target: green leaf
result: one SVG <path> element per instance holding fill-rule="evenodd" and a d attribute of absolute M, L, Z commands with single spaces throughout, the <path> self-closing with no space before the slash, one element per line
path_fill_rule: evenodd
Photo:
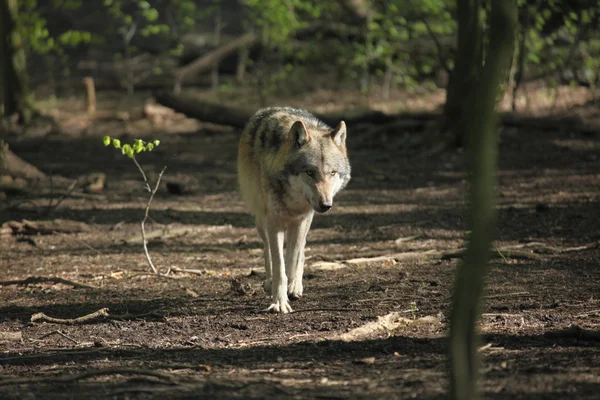
<path fill-rule="evenodd" d="M 121 148 L 121 143 L 119 139 L 113 139 L 112 143 L 115 148 Z"/>
<path fill-rule="evenodd" d="M 122 153 L 123 155 L 127 155 L 128 157 L 132 158 L 134 151 L 130 144 L 125 144 L 122 148 Z"/>
<path fill-rule="evenodd" d="M 105 146 L 109 146 L 111 142 L 111 138 L 108 136 L 104 136 L 103 141 L 103 142 Z"/>
<path fill-rule="evenodd" d="M 154 146 L 159 146 L 160 142 L 160 140 L 154 140 L 153 142 Z"/>
<path fill-rule="evenodd" d="M 154 144 L 152 143 L 148 143 L 146 147 L 148 151 L 152 151 L 154 148 Z"/>
<path fill-rule="evenodd" d="M 133 149 L 136 152 L 134 153 L 139 153 L 143 151 L 144 149 L 144 145 L 142 140 L 139 139 L 134 142 Z"/>

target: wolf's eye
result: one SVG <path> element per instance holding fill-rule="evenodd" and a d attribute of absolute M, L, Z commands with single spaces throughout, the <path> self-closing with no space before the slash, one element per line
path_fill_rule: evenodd
<path fill-rule="evenodd" d="M 304 172 L 310 177 L 313 177 L 314 175 L 314 171 L 308 170 Z"/>
<path fill-rule="evenodd" d="M 331 176 L 335 176 L 337 173 L 337 171 L 332 171 L 330 174 Z"/>

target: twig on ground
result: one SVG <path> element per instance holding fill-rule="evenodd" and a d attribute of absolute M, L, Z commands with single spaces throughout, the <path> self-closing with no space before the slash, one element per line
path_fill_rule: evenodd
<path fill-rule="evenodd" d="M 79 342 L 69 336 L 58 330 L 56 330 L 42 336 L 39 338 L 40 340 L 52 335 L 57 334 L 72 342 L 76 344 L 79 344 Z"/>
<path fill-rule="evenodd" d="M 488 344 L 482 346 L 478 348 L 478 351 L 481 352 L 486 350 L 492 347 L 492 343 L 488 343 Z"/>
<path fill-rule="evenodd" d="M 15 285 L 25 285 L 39 283 L 48 283 L 46 282 L 59 283 L 69 285 L 75 288 L 98 289 L 98 287 L 85 284 L 73 281 L 58 277 L 49 277 L 33 276 L 22 280 L 4 281 L 0 281 L 0 286 Z"/>
<path fill-rule="evenodd" d="M 176 237 L 185 235 L 194 231 L 194 229 L 189 227 L 182 227 L 184 228 L 166 229 L 162 229 L 146 233 L 146 240 L 154 239 L 158 239 L 162 240 Z M 122 240 L 127 244 L 139 243 L 143 243 L 143 236 L 138 234 Z"/>
<path fill-rule="evenodd" d="M 201 276 L 206 275 L 206 271 L 195 269 L 187 269 L 183 268 L 171 267 L 171 271 L 173 272 L 182 273 L 187 273 L 192 274 L 199 275 Z"/>
<path fill-rule="evenodd" d="M 88 371 L 83 373 L 71 376 L 57 376 L 30 378 L 0 380 L 0 386 L 17 385 L 39 383 L 69 383 L 93 377 L 112 375 L 137 375 L 154 377 L 160 380 L 164 380 L 166 384 L 175 385 L 177 382 L 176 378 L 172 375 L 151 370 L 146 370 L 134 368 L 124 368 L 119 367 L 115 368 L 109 368 L 92 371 Z"/>
<path fill-rule="evenodd" d="M 369 263 L 386 261 L 391 260 L 409 260 L 423 258 L 437 258 L 444 253 L 437 250 L 429 250 L 425 251 L 420 251 L 397 253 L 379 256 L 371 257 L 362 257 L 346 260 L 342 263 L 351 264 L 362 264 Z"/>
<path fill-rule="evenodd" d="M 50 202 L 47 209 L 46 214 L 48 216 L 54 212 L 65 199 L 69 197 L 74 190 L 76 188 L 79 181 L 79 177 L 70 184 L 66 191 L 62 196 L 62 197 L 57 200 L 56 204 L 53 204 L 53 200 L 54 200 L 52 196 L 50 198 Z M 50 177 L 51 191 L 53 191 L 54 190 L 53 185 L 52 174 Z"/>
<path fill-rule="evenodd" d="M 530 252 L 504 248 L 499 248 L 490 250 L 490 258 L 496 258 L 499 256 L 505 260 L 509 258 L 520 259 L 524 259 L 540 261 L 544 259 L 543 257 L 537 254 Z M 457 249 L 457 250 L 445 252 L 441 257 L 442 260 L 447 260 L 455 258 L 463 258 L 466 249 Z M 503 253 L 507 253 L 506 255 Z"/>
<path fill-rule="evenodd" d="M 127 278 L 131 279 L 137 277 L 144 276 L 148 276 L 161 278 L 175 280 L 176 278 L 169 276 L 165 274 L 158 273 L 145 273 L 141 272 L 143 273 L 137 273 L 132 275 Z"/>
<path fill-rule="evenodd" d="M 573 317 L 577 318 L 588 317 L 588 316 L 598 314 L 600 313 L 600 309 L 595 309 L 582 313 L 578 314 Z"/>
<path fill-rule="evenodd" d="M 529 293 L 531 292 L 522 291 L 524 292 L 516 292 L 500 294 L 484 296 L 484 298 L 489 299 L 501 298 L 512 297 L 531 296 L 535 296 Z"/>
<path fill-rule="evenodd" d="M 305 309 L 295 310 L 290 314 L 295 314 L 305 312 L 354 312 L 361 311 L 360 309 L 352 308 L 308 308 L 310 309 Z"/>
<path fill-rule="evenodd" d="M 546 251 L 550 253 L 555 253 L 559 254 L 571 252 L 581 251 L 588 250 L 600 247 L 600 242 L 596 241 L 585 245 L 573 247 L 562 248 L 548 245 L 544 243 L 540 242 L 531 242 L 522 244 L 505 246 L 501 249 L 507 250 L 520 249 L 525 248 L 529 248 Z"/>
<path fill-rule="evenodd" d="M 413 236 L 401 237 L 397 238 L 394 242 L 395 244 L 399 244 L 409 242 L 418 239 L 422 237 L 422 235 L 411 235 Z"/>
<path fill-rule="evenodd" d="M 86 242 L 80 239 L 74 237 L 73 239 L 78 242 L 82 244 L 91 250 L 95 252 L 100 255 L 103 255 L 103 253 L 96 249 Z"/>
<path fill-rule="evenodd" d="M 79 317 L 71 319 L 63 319 L 50 317 L 43 313 L 42 312 L 34 314 L 31 318 L 31 322 L 35 322 L 42 321 L 52 323 L 71 325 L 84 323 L 97 318 L 102 317 L 109 317 L 108 308 L 103 308 L 95 312 Z"/>

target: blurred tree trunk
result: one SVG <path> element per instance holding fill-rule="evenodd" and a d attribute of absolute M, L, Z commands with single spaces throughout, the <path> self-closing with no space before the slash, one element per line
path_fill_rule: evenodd
<path fill-rule="evenodd" d="M 480 15 L 480 11 L 482 7 L 482 0 L 457 0 L 458 41 L 455 66 L 450 75 L 447 90 L 447 96 L 444 111 L 444 121 L 445 127 L 453 136 L 456 146 L 464 146 L 465 124 L 470 117 L 466 105 L 466 93 L 471 93 L 478 86 L 483 58 L 483 26 Z"/>
<path fill-rule="evenodd" d="M 26 63 L 25 52 L 23 46 L 23 40 L 17 28 L 18 20 L 18 11 L 17 0 L 0 0 L 0 33 L 1 37 L 0 50 L 0 59 L 2 76 L 0 80 L 2 84 L 4 115 L 11 115 L 17 112 L 20 123 L 28 123 L 31 119 L 35 112 L 35 107 L 32 95 L 29 90 L 28 77 L 26 69 Z"/>
<path fill-rule="evenodd" d="M 517 14 L 516 0 L 492 0 L 489 18 L 489 42 L 484 66 L 477 64 L 478 85 L 467 85 L 468 90 L 459 94 L 464 97 L 462 115 L 468 116 L 461 123 L 466 134 L 468 163 L 471 171 L 470 205 L 471 203 L 469 245 L 463 261 L 458 269 L 454 288 L 450 335 L 450 382 L 451 398 L 463 400 L 480 398 L 478 379 L 479 360 L 477 352 L 478 344 L 476 329 L 476 324 L 479 319 L 483 287 L 488 268 L 489 249 L 495 232 L 495 199 L 497 148 L 497 114 L 495 109 L 511 60 L 515 41 Z M 478 35 L 472 35 L 470 44 L 474 49 L 466 50 L 467 42 L 461 44 L 463 52 L 458 54 L 470 56 L 481 51 L 481 42 Z M 472 23 L 479 11 L 474 6 L 471 11 L 474 15 L 467 18 L 463 16 L 459 23 Z"/>

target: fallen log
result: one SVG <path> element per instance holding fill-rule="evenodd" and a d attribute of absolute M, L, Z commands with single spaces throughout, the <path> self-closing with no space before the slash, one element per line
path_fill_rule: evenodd
<path fill-rule="evenodd" d="M 217 124 L 230 126 L 242 129 L 245 125 L 252 114 L 252 111 L 240 108 L 230 107 L 204 101 L 193 96 L 181 94 L 177 95 L 169 93 L 156 93 L 155 98 L 159 104 L 173 109 L 177 112 L 185 114 L 186 116 L 200 120 Z"/>
<path fill-rule="evenodd" d="M 175 94 L 163 92 L 159 92 L 154 95 L 157 102 L 189 117 L 203 121 L 243 129 L 249 119 L 256 110 L 239 107 L 227 106 L 206 101 L 189 94 Z M 403 130 L 420 131 L 426 128 L 428 124 L 442 117 L 441 113 L 427 111 L 410 113 L 390 114 L 375 110 L 356 109 L 338 111 L 326 114 L 314 113 L 315 116 L 332 126 L 336 126 L 343 119 L 347 125 L 352 125 L 366 123 L 380 126 L 382 130 Z M 500 115 L 501 124 L 508 127 L 538 129 L 557 131 L 565 130 L 587 134 L 597 134 L 598 128 L 586 125 L 579 116 L 542 116 L 538 117 L 505 113 Z"/>
<path fill-rule="evenodd" d="M 33 165 L 19 157 L 5 146 L 5 161 L 4 166 L 0 166 L 0 170 L 4 169 L 4 173 L 11 176 L 34 180 L 41 180 L 46 179 L 46 175 Z"/>
<path fill-rule="evenodd" d="M 243 129 L 249 119 L 256 110 L 238 107 L 234 107 L 208 102 L 191 95 L 183 94 L 178 95 L 170 93 L 157 93 L 155 96 L 156 101 L 164 106 L 169 107 L 192 118 L 207 122 Z M 348 124 L 366 123 L 375 124 L 387 123 L 396 119 L 396 116 L 392 116 L 377 110 L 366 110 L 353 110 L 334 112 L 326 114 L 315 113 L 315 116 L 330 125 L 335 127 L 342 119 Z"/>

